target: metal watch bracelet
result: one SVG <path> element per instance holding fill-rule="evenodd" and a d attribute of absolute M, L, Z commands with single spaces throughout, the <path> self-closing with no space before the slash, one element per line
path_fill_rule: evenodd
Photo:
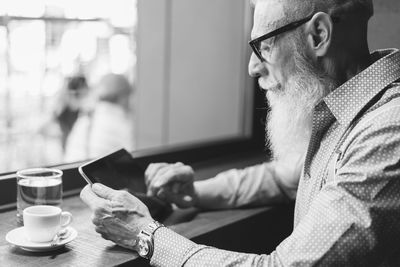
<path fill-rule="evenodd" d="M 138 254 L 142 257 L 147 259 L 151 259 L 152 254 L 153 256 L 154 248 L 154 234 L 159 227 L 164 227 L 164 225 L 156 221 L 152 221 L 154 222 L 149 223 L 145 229 L 141 230 L 139 234 L 138 235 L 137 248 L 138 246 Z"/>

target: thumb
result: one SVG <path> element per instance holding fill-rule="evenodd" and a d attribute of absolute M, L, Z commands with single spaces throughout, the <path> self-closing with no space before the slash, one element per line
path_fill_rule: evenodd
<path fill-rule="evenodd" d="M 118 191 L 104 185 L 100 183 L 96 183 L 92 185 L 92 189 L 94 193 L 100 197 L 110 200 L 112 200 L 116 195 Z"/>

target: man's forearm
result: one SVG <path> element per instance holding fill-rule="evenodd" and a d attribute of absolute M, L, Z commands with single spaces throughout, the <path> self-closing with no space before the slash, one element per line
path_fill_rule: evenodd
<path fill-rule="evenodd" d="M 196 182 L 194 184 L 196 195 L 196 206 L 202 209 L 218 209 L 233 208 L 246 205 L 257 205 L 274 204 L 282 202 L 288 199 L 290 189 L 295 192 L 297 184 L 298 177 L 289 177 L 298 174 L 295 171 L 283 173 L 280 171 L 281 165 L 276 162 L 270 162 L 238 170 L 234 169 L 219 174 L 215 177 L 210 179 Z M 294 185 L 286 181 L 291 181 L 295 181 Z M 289 196 L 290 199 L 294 196 Z M 293 188 L 288 187 L 293 186 Z"/>
<path fill-rule="evenodd" d="M 195 205 L 198 208 L 206 210 L 217 209 L 223 209 L 228 208 L 233 205 L 230 203 L 230 199 L 229 195 L 235 193 L 230 190 L 226 188 L 220 188 L 223 182 L 219 179 L 211 178 L 206 180 L 200 181 L 196 181 L 194 184 L 196 198 Z"/>

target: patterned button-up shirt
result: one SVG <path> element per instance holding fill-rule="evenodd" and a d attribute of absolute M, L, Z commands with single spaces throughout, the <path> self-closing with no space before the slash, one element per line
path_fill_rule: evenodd
<path fill-rule="evenodd" d="M 295 219 L 293 232 L 270 255 L 260 255 L 232 252 L 196 244 L 166 228 L 160 228 L 155 234 L 155 250 L 150 264 L 157 266 L 308 266 L 312 265 L 331 266 L 400 266 L 400 82 L 400 55 L 399 50 L 383 50 L 372 54 L 375 63 L 332 92 L 317 105 L 314 112 L 312 135 L 306 156 L 299 157 L 298 168 L 289 175 L 279 175 L 278 167 L 273 163 L 267 163 L 241 170 L 231 170 L 198 184 L 220 203 L 224 203 L 223 207 L 234 207 L 246 204 L 267 204 L 282 201 L 285 197 L 293 195 L 293 181 L 287 178 L 297 174 L 300 179 L 296 196 Z"/>

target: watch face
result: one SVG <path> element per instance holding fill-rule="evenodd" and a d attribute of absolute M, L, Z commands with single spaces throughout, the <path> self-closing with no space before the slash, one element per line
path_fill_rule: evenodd
<path fill-rule="evenodd" d="M 146 240 L 140 239 L 139 238 L 138 245 L 138 251 L 139 255 L 143 257 L 147 257 L 150 251 L 148 242 Z"/>

